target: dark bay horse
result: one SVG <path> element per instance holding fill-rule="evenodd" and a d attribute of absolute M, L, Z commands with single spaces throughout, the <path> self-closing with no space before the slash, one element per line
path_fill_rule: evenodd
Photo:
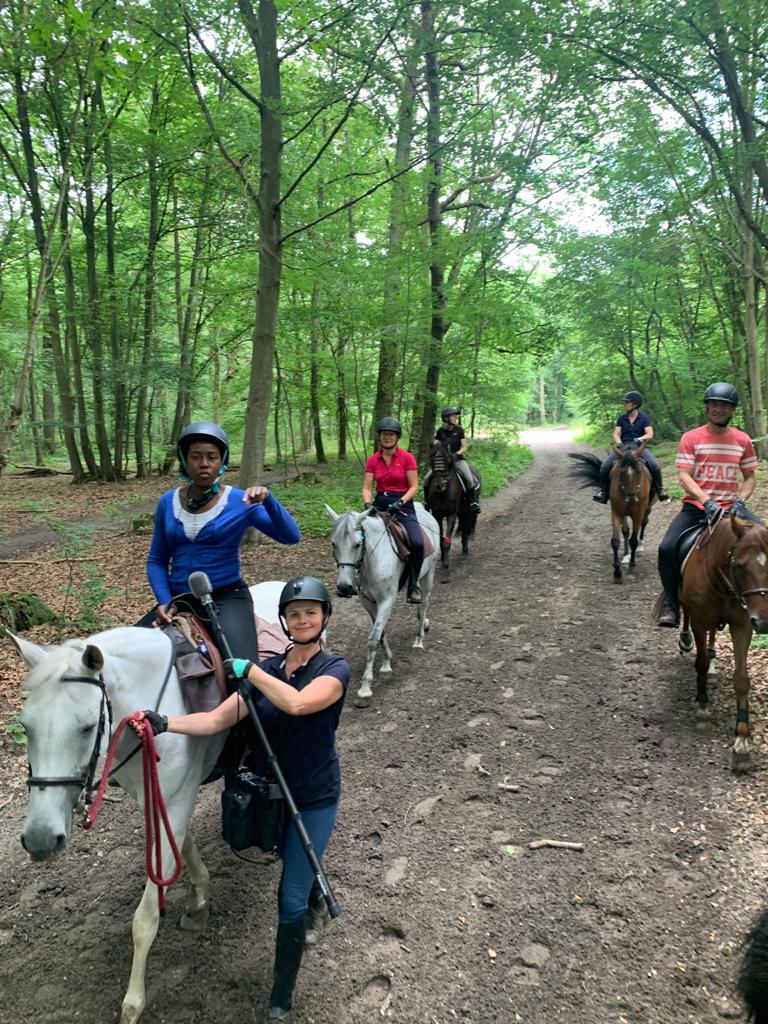
<path fill-rule="evenodd" d="M 616 583 L 622 583 L 622 562 L 619 558 L 619 533 L 623 536 L 623 562 L 628 564 L 628 576 L 636 578 L 636 552 L 643 549 L 643 540 L 652 505 L 656 499 L 651 497 L 651 474 L 643 458 L 644 444 L 637 447 L 632 443 L 612 448 L 617 459 L 610 472 L 609 496 L 612 519 L 613 578 Z M 571 469 L 571 476 L 581 481 L 583 486 L 600 486 L 600 468 L 603 460 L 591 453 L 569 453 L 569 457 L 579 463 Z"/>
<path fill-rule="evenodd" d="M 430 474 L 425 495 L 425 505 L 438 522 L 440 531 L 441 562 L 447 569 L 452 541 L 457 525 L 461 536 L 462 554 L 467 557 L 469 553 L 469 540 L 475 530 L 478 513 L 470 508 L 470 498 L 465 491 L 455 466 L 455 455 L 441 442 L 437 440 L 432 445 L 429 458 Z"/>
<path fill-rule="evenodd" d="M 735 771 L 750 768 L 749 715 L 748 700 L 750 683 L 747 667 L 747 656 L 753 633 L 768 633 L 768 530 L 765 526 L 725 514 L 713 528 L 705 527 L 684 563 L 681 590 L 683 617 L 680 645 L 682 650 L 689 649 L 691 631 L 696 647 L 697 704 L 702 712 L 708 705 L 707 681 L 714 652 L 715 631 L 728 625 L 732 639 L 735 663 L 733 680 L 737 706 L 732 762 Z"/>
<path fill-rule="evenodd" d="M 768 908 L 765 908 L 756 919 L 748 936 L 746 947 L 742 960 L 738 985 L 739 991 L 747 1007 L 749 1020 L 757 1024 L 768 1024 Z"/>

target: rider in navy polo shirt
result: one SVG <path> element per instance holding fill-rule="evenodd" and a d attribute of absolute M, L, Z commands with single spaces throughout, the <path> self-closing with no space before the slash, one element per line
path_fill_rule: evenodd
<path fill-rule="evenodd" d="M 230 664 L 235 678 L 246 679 L 251 687 L 260 718 L 318 857 L 322 857 L 334 828 L 340 797 L 340 767 L 335 745 L 335 737 L 351 673 L 344 658 L 324 651 L 322 635 L 332 611 L 330 593 L 321 581 L 304 575 L 287 582 L 279 601 L 280 622 L 291 643 L 286 653 L 257 664 L 237 657 Z M 308 927 L 317 928 L 325 906 L 292 820 L 286 827 L 279 853 L 284 864 L 278 894 L 278 924 L 272 989 L 265 1022 L 288 1021 Z M 156 736 L 166 731 L 193 736 L 209 736 L 222 731 L 249 717 L 247 707 L 237 692 L 211 712 L 168 717 L 146 710 L 135 727 L 146 719 Z M 268 765 L 257 739 L 247 761 L 256 773 L 267 774 Z M 162 739 L 157 747 L 162 757 Z"/>
<path fill-rule="evenodd" d="M 624 397 L 624 413 L 618 416 L 613 433 L 613 441 L 615 445 L 625 445 L 634 442 L 647 442 L 653 439 L 654 433 L 651 419 L 645 413 L 639 412 L 643 401 L 643 395 L 636 391 L 628 391 Z M 651 474 L 653 487 L 659 502 L 665 502 L 670 499 L 663 487 L 661 468 L 652 453 L 646 448 L 642 455 Z M 600 468 L 601 489 L 592 497 L 595 501 L 606 504 L 609 496 L 609 478 L 611 470 L 617 458 L 616 453 L 612 451 L 603 462 Z"/>

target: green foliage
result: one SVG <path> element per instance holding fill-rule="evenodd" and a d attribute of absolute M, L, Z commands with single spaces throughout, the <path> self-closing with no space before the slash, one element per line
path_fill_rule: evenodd
<path fill-rule="evenodd" d="M 362 510 L 361 492 L 363 472 L 357 460 L 348 462 L 330 462 L 316 472 L 305 472 L 297 479 L 277 489 L 273 488 L 278 498 L 292 513 L 300 525 L 302 534 L 308 537 L 326 537 L 330 530 L 330 523 L 324 508 L 326 503 L 338 513 L 353 509 Z"/>
<path fill-rule="evenodd" d="M 115 588 L 107 586 L 94 563 L 89 560 L 90 541 L 95 536 L 106 531 L 106 526 L 95 524 L 60 522 L 47 515 L 39 515 L 38 519 L 46 524 L 56 534 L 61 554 L 69 563 L 69 580 L 64 586 L 65 608 L 60 617 L 62 623 L 68 623 L 87 633 L 92 633 L 115 623 L 111 616 L 103 615 L 101 609 L 107 598 L 116 592 Z M 76 565 L 85 575 L 85 579 L 77 582 L 74 578 Z"/>
<path fill-rule="evenodd" d="M 16 745 L 26 745 L 27 741 L 25 730 L 19 719 L 18 714 L 14 714 L 9 721 L 0 723 L 0 731 Z"/>

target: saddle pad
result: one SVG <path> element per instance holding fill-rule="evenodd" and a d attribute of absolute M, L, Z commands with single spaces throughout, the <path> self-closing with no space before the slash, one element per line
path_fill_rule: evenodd
<path fill-rule="evenodd" d="M 288 645 L 288 639 L 285 635 L 279 623 L 271 623 L 257 615 L 255 617 L 258 637 L 259 659 L 262 660 L 285 652 Z"/>

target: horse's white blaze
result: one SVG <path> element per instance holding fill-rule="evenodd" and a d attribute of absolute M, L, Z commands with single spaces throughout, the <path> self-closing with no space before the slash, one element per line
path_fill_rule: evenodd
<path fill-rule="evenodd" d="M 761 567 L 765 567 L 767 559 L 766 558 L 766 554 L 762 552 L 759 552 L 756 557 L 757 564 Z"/>

